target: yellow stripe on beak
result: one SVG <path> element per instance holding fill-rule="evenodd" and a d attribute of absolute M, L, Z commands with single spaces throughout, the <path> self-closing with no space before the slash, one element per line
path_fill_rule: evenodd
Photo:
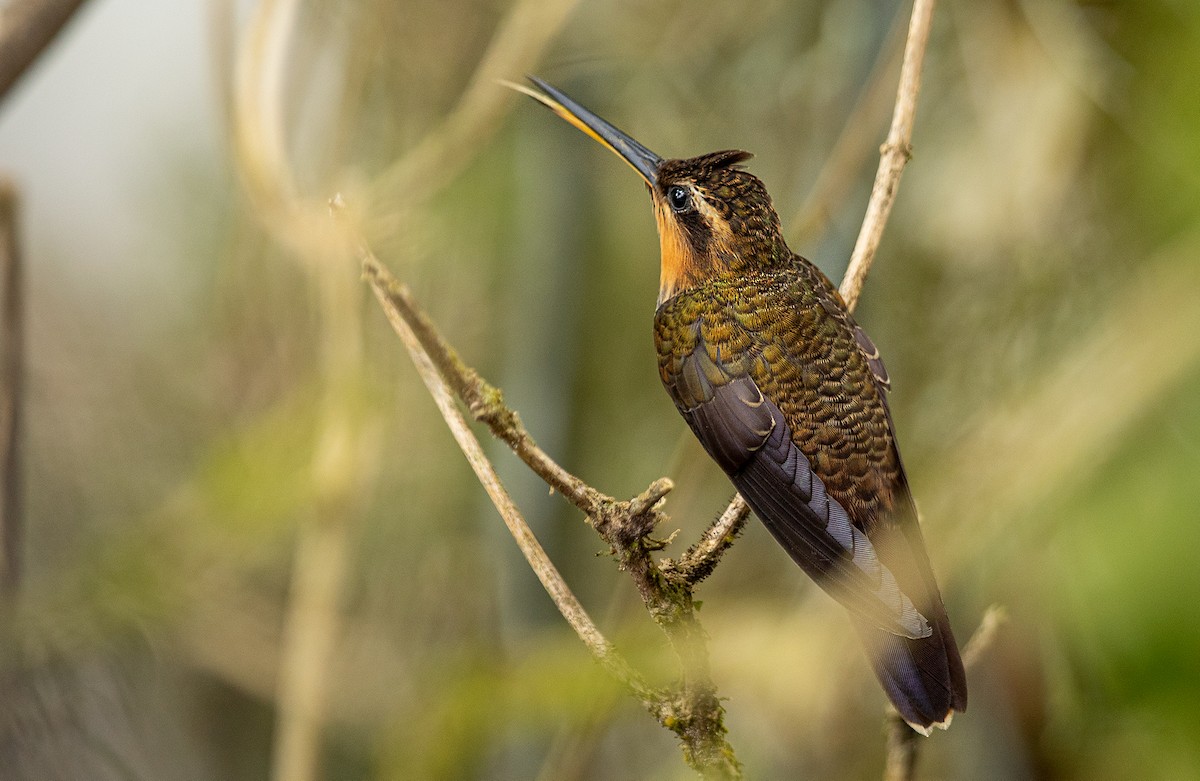
<path fill-rule="evenodd" d="M 572 99 L 564 93 L 532 75 L 530 80 L 541 92 L 513 82 L 501 81 L 502 84 L 531 97 L 552 110 L 560 117 L 623 159 L 651 186 L 655 186 L 658 169 L 663 159 L 628 135 Z"/>

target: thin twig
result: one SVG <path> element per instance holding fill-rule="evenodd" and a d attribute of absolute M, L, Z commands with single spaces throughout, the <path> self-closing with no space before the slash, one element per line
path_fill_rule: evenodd
<path fill-rule="evenodd" d="M 463 400 L 477 421 L 484 423 L 550 486 L 590 516 L 596 514 L 604 504 L 614 501 L 562 467 L 540 448 L 526 429 L 517 414 L 504 404 L 502 393 L 462 362 L 454 349 L 447 344 L 428 318 L 412 299 L 406 287 L 398 282 L 365 248 L 361 248 L 365 274 L 378 294 L 386 295 L 388 307 L 397 313 L 417 336 L 439 373 L 451 387 L 453 393 Z"/>
<path fill-rule="evenodd" d="M 885 768 L 883 777 L 884 781 L 911 781 L 915 776 L 919 742 L 923 737 L 909 726 L 895 709 L 889 706 L 885 718 L 885 739 L 886 753 Z"/>
<path fill-rule="evenodd" d="M 561 613 L 601 664 L 646 703 L 655 699 L 652 691 L 603 635 L 568 586 L 540 544 L 501 482 L 499 477 L 455 403 L 455 392 L 440 367 L 410 324 L 409 314 L 401 307 L 412 304 L 405 290 L 370 252 L 362 258 L 365 274 L 390 323 L 405 345 L 419 373 L 447 424 L 483 487 L 499 512 L 522 553 Z"/>
<path fill-rule="evenodd" d="M 712 573 L 725 551 L 729 548 L 740 534 L 749 516 L 750 509 L 741 494 L 735 494 L 729 505 L 719 518 L 703 533 L 700 540 L 681 556 L 674 566 L 689 583 L 696 584 L 703 580 Z"/>
<path fill-rule="evenodd" d="M 7 3 L 0 12 L 0 100 L 2 100 L 43 51 L 49 45 L 86 0 L 14 0 Z"/>
<path fill-rule="evenodd" d="M 1007 614 L 1003 606 L 997 605 L 992 605 L 987 608 L 976 630 L 963 648 L 962 658 L 965 669 L 970 670 L 978 664 L 982 656 L 991 646 L 994 642 L 1000 627 L 1007 619 Z"/>
<path fill-rule="evenodd" d="M 881 158 L 860 232 L 839 290 L 848 308 L 852 311 L 856 305 L 877 251 L 894 202 L 902 172 L 912 154 L 911 141 L 923 61 L 928 41 L 935 0 L 915 0 L 909 24 L 893 117 L 887 138 L 881 149 Z M 889 706 L 885 724 L 887 748 L 884 781 L 910 781 L 914 776 L 917 758 L 918 734 Z M 981 629 L 991 626 L 986 620 Z"/>
<path fill-rule="evenodd" d="M 878 249 L 896 194 L 903 169 L 912 155 L 911 141 L 923 61 L 931 26 L 934 0 L 915 0 L 909 26 L 893 118 L 886 141 L 881 149 L 881 157 L 866 214 L 839 291 L 851 311 L 856 304 Z M 885 720 L 886 746 L 885 781 L 911 781 L 914 777 L 918 752 L 918 735 L 890 706 Z M 980 645 L 989 642 L 994 630 L 993 608 L 989 610 L 970 643 Z"/>
<path fill-rule="evenodd" d="M 501 394 L 460 361 L 407 292 L 359 239 L 358 244 L 365 275 L 395 330 L 401 337 L 450 428 L 530 564 L 563 615 L 602 664 L 634 693 L 655 718 L 679 737 L 687 764 L 709 777 L 739 779 L 742 771 L 725 737 L 723 709 L 711 679 L 707 651 L 707 639 L 696 618 L 691 584 L 655 563 L 651 554 L 663 546 L 648 536 L 663 519 L 656 507 L 673 486 L 666 478 L 654 481 L 642 494 L 628 501 L 618 501 L 592 488 L 554 462 L 536 445 L 513 411 L 503 405 Z M 456 396 L 533 470 L 586 513 L 597 532 L 609 544 L 621 568 L 629 573 L 651 617 L 662 629 L 680 660 L 681 678 L 678 690 L 654 690 L 647 686 L 605 640 L 545 554 L 502 485 L 454 401 Z M 333 203 L 336 214 L 341 202 L 336 198 Z"/>
<path fill-rule="evenodd" d="M 911 140 L 923 61 L 930 31 L 934 0 L 915 0 L 904 54 L 896 103 L 888 136 L 881 149 L 881 157 L 868 206 L 840 291 L 847 305 L 851 307 L 856 303 L 876 253 L 895 198 L 902 172 L 912 153 Z"/>
<path fill-rule="evenodd" d="M 3 304 L 0 314 L 0 592 L 6 597 L 12 597 L 18 589 L 21 572 L 21 548 L 23 540 L 21 474 L 19 440 L 21 429 L 22 391 L 24 367 L 23 267 L 17 225 L 17 195 L 11 183 L 0 180 L 0 294 Z"/>

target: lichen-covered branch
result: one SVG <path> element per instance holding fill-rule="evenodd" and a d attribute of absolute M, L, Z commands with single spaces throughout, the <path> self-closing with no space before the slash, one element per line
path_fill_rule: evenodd
<path fill-rule="evenodd" d="M 696 584 L 708 577 L 715 568 L 724 552 L 730 548 L 743 529 L 749 516 L 750 508 L 740 494 L 735 494 L 725 511 L 705 531 L 698 542 L 686 551 L 677 562 L 671 563 L 672 568 L 691 584 Z"/>

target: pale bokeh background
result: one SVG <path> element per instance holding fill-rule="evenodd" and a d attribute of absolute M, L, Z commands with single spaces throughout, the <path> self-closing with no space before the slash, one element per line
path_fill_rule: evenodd
<path fill-rule="evenodd" d="M 5 660 L 0 759 L 14 778 L 256 779 L 281 774 L 297 693 L 326 680 L 319 778 L 689 778 L 671 737 L 601 674 L 554 611 L 471 475 L 344 248 L 332 240 L 324 200 L 340 190 L 380 258 L 411 287 L 468 361 L 500 386 L 548 451 L 604 492 L 629 497 L 665 473 L 678 483 L 666 506 L 679 533 L 674 556 L 723 508 L 732 491 L 688 436 L 656 378 L 649 327 L 657 288 L 657 242 L 642 186 L 624 166 L 542 109 L 489 81 L 539 73 L 667 157 L 745 147 L 773 195 L 792 246 L 838 279 L 856 235 L 892 103 L 906 5 L 843 0 L 730 7 L 690 3 L 238 2 L 92 0 L 0 109 L 0 169 L 20 187 L 28 282 L 26 581 Z M 1200 263 L 1199 9 L 1179 1 L 1120 4 L 1016 1 L 937 7 L 909 170 L 857 314 L 882 350 L 893 379 L 893 409 L 934 561 L 958 636 L 965 642 L 989 604 L 1003 604 L 1010 619 L 971 676 L 971 709 L 922 747 L 923 778 L 1187 778 L 1200 764 L 1200 581 L 1193 561 L 1200 542 Z M 881 695 L 844 617 L 753 524 L 699 593 L 733 745 L 751 777 L 875 778 L 882 768 Z M 504 477 L 570 584 L 620 649 L 653 673 L 672 669 L 663 640 L 580 516 L 493 447 Z M 445 122 L 496 35 L 506 40 L 462 112 Z M 272 66 L 271 40 L 282 40 L 286 59 Z"/>

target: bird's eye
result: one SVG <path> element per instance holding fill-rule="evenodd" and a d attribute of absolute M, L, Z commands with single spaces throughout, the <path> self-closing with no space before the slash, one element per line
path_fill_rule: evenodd
<path fill-rule="evenodd" d="M 690 196 L 688 192 L 684 187 L 676 185 L 669 188 L 667 195 L 668 201 L 672 209 L 676 212 L 683 212 L 690 206 Z"/>

